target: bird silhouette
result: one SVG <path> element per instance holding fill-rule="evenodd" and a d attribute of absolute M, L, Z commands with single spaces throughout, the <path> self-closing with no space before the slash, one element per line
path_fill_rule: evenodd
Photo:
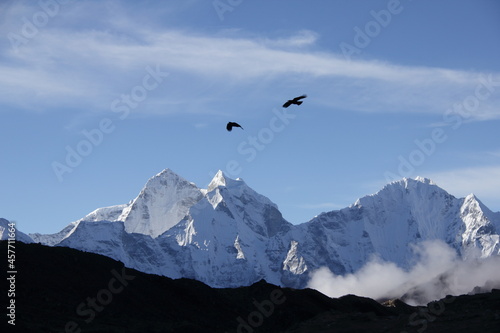
<path fill-rule="evenodd" d="M 304 102 L 299 100 L 307 97 L 307 95 L 301 95 L 303 96 L 296 97 L 290 100 L 289 100 L 283 104 L 284 109 L 285 108 L 289 108 L 288 107 L 293 104 L 300 105 Z"/>
<path fill-rule="evenodd" d="M 226 126 L 226 128 L 228 131 L 232 131 L 232 128 L 235 127 L 241 127 L 239 128 L 243 129 L 243 127 L 237 123 L 235 122 L 228 122 Z"/>

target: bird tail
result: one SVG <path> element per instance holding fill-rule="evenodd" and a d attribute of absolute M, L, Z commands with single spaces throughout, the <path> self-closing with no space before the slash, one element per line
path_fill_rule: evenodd
<path fill-rule="evenodd" d="M 297 101 L 297 105 L 301 105 L 303 102 L 304 101 Z"/>

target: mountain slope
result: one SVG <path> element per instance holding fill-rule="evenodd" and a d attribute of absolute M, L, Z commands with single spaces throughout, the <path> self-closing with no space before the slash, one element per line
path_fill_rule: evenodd
<path fill-rule="evenodd" d="M 491 212 L 473 195 L 460 199 L 454 197 L 427 179 L 405 179 L 389 184 L 375 194 L 363 197 L 347 208 L 321 214 L 307 223 L 292 225 L 283 218 L 276 205 L 267 198 L 255 192 L 241 179 L 232 180 L 219 171 L 205 190 L 201 189 L 167 169 L 149 180 L 138 196 L 128 204 L 98 209 L 54 235 L 30 235 L 34 240 L 49 245 L 65 246 L 105 255 L 122 262 L 127 266 L 142 271 L 176 278 L 183 277 L 192 278 L 216 287 L 234 287 L 251 284 L 262 279 L 276 284 L 299 288 L 305 287 L 311 272 L 325 266 L 337 275 L 355 272 L 375 255 L 386 261 L 407 269 L 416 258 L 410 245 L 433 239 L 442 240 L 463 257 L 479 252 L 483 258 L 500 254 L 499 232 L 500 228 L 499 214 Z"/>
<path fill-rule="evenodd" d="M 32 243 L 33 241 L 31 237 L 25 234 L 18 230 L 17 231 L 17 226 L 13 223 L 3 218 L 0 218 L 0 240 L 5 240 L 14 239 L 21 242 L 26 243 Z M 12 234 L 16 235 L 12 238 L 11 236 Z"/>
<path fill-rule="evenodd" d="M 68 248 L 19 243 L 16 248 L 19 267 L 24 269 L 16 276 L 16 328 L 23 332 L 138 332 L 296 332 L 400 332 L 404 331 L 447 332 L 471 332 L 472 328 L 481 332 L 498 332 L 498 308 L 500 304 L 500 291 L 468 296 L 450 297 L 423 307 L 411 307 L 395 299 L 384 306 L 370 299 L 351 295 L 331 299 L 312 289 L 299 290 L 284 288 L 261 281 L 250 286 L 231 289 L 214 289 L 198 281 L 187 279 L 175 280 L 126 268 L 122 264 L 107 257 Z M 2 320 L 3 332 L 11 332 L 13 327 Z M 0 240 L 0 251 L 6 252 L 7 242 Z M 0 261 L 0 268 L 7 272 L 6 261 Z"/>
<path fill-rule="evenodd" d="M 166 169 L 148 180 L 146 184 L 137 197 L 128 204 L 100 208 L 92 212 L 79 221 L 119 221 L 124 222 L 126 232 L 131 233 L 138 233 L 151 236 L 155 238 L 179 222 L 187 213 L 188 208 L 202 198 L 202 193 L 193 183 L 189 182 L 176 174 L 169 169 Z"/>
<path fill-rule="evenodd" d="M 310 262 L 319 257 L 326 257 L 328 261 L 319 264 L 328 266 L 333 272 L 340 273 L 357 271 L 372 254 L 377 254 L 382 260 L 396 263 L 403 268 L 408 268 L 414 255 L 409 244 L 436 239 L 442 240 L 463 256 L 471 252 L 480 251 L 482 258 L 500 254 L 498 219 L 472 195 L 462 199 L 457 199 L 427 179 L 420 178 L 416 180 L 406 179 L 389 184 L 375 194 L 361 198 L 348 208 L 321 214 L 307 223 L 299 226 L 299 234 L 307 234 L 307 240 L 301 251 L 304 255 L 313 254 L 306 262 Z M 319 247 L 327 256 L 318 256 L 315 250 Z"/>

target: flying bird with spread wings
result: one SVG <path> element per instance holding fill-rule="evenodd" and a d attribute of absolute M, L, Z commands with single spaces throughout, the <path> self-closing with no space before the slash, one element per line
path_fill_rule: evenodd
<path fill-rule="evenodd" d="M 232 131 L 232 128 L 235 127 L 241 127 L 239 128 L 243 129 L 243 127 L 237 123 L 235 122 L 228 122 L 226 126 L 227 131 Z"/>
<path fill-rule="evenodd" d="M 284 109 L 285 108 L 289 108 L 288 107 L 293 104 L 298 105 L 300 105 L 304 102 L 299 100 L 307 97 L 307 95 L 301 95 L 303 96 L 296 97 L 290 100 L 289 100 L 283 104 Z"/>

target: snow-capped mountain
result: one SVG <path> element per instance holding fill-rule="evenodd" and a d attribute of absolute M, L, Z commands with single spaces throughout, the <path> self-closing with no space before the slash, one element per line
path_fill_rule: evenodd
<path fill-rule="evenodd" d="M 418 243 L 424 240 L 442 240 L 455 249 L 460 255 L 465 256 L 473 250 L 481 250 L 481 257 L 487 257 L 500 253 L 500 244 L 499 240 L 500 222 L 499 213 L 494 214 L 473 195 L 458 199 L 437 186 L 431 180 L 423 178 L 405 179 L 387 185 L 378 193 L 361 198 L 348 208 L 321 214 L 307 223 L 297 226 L 298 234 L 307 235 L 308 239 L 304 242 L 301 250 L 308 263 L 319 257 L 326 258 L 327 262 L 317 263 L 321 266 L 327 266 L 335 273 L 349 273 L 358 270 L 371 254 L 377 254 L 382 260 L 396 263 L 403 268 L 408 268 L 414 255 L 412 247 L 407 245 Z M 329 255 L 318 256 L 314 251 L 318 246 Z"/>
<path fill-rule="evenodd" d="M 123 262 L 126 266 L 146 272 L 164 275 L 174 278 L 184 277 L 196 279 L 215 287 L 233 287 L 251 284 L 261 279 L 276 284 L 294 287 L 305 287 L 310 272 L 325 266 L 338 275 L 357 271 L 374 253 L 385 261 L 393 262 L 402 267 L 408 267 L 412 259 L 410 244 L 432 239 L 442 239 L 464 257 L 472 249 L 480 252 L 483 258 L 500 254 L 500 213 L 493 213 L 472 194 L 459 200 L 425 178 L 405 179 L 391 183 L 375 194 L 363 197 L 347 208 L 321 214 L 304 224 L 292 225 L 283 218 L 277 206 L 267 198 L 255 192 L 241 179 L 229 179 L 220 170 L 204 190 L 167 169 L 149 180 L 136 199 L 127 204 L 98 209 L 53 235 L 31 234 L 32 240 L 49 245 L 65 246 L 105 255 Z"/>
<path fill-rule="evenodd" d="M 80 220 L 83 221 L 124 221 L 125 231 L 129 233 L 138 233 L 151 236 L 155 238 L 181 221 L 188 212 L 189 208 L 203 197 L 201 190 L 197 188 L 194 184 L 187 181 L 168 169 L 166 169 L 157 175 L 151 178 L 136 198 L 128 204 L 102 208 L 97 209 Z"/>
<path fill-rule="evenodd" d="M 26 243 L 32 243 L 33 241 L 30 236 L 27 235 L 17 230 L 17 226 L 13 223 L 3 218 L 0 218 L 0 240 L 5 240 L 14 239 L 21 242 Z M 14 236 L 16 237 L 11 237 L 12 234 L 16 235 Z"/>

